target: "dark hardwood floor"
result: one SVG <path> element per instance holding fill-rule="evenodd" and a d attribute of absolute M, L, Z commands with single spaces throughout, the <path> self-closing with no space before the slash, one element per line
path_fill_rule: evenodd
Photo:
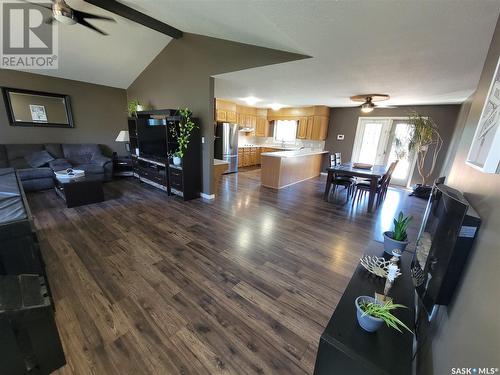
<path fill-rule="evenodd" d="M 381 232 L 389 228 L 393 218 L 400 209 L 415 216 L 410 229 L 410 238 L 414 239 L 426 202 L 409 196 L 406 191 L 391 189 L 383 206 L 373 214 L 366 214 L 366 202 L 359 207 L 339 204 L 323 202 L 324 176 L 277 191 L 259 187 L 259 169 L 223 177 L 220 196 L 212 201 L 199 199 L 185 202 L 128 178 L 105 184 L 107 201 L 68 210 L 53 191 L 29 194 L 29 200 L 39 233 L 56 307 L 56 318 L 68 363 L 59 374 L 312 374 L 319 338 L 357 263 L 369 241 L 382 238 Z"/>

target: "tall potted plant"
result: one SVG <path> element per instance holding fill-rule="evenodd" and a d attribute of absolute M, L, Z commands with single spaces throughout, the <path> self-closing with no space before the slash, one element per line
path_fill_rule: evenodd
<path fill-rule="evenodd" d="M 178 110 L 181 117 L 178 127 L 171 127 L 170 130 L 173 138 L 177 141 L 178 145 L 177 149 L 171 154 L 174 165 L 181 165 L 184 156 L 188 146 L 192 132 L 198 127 L 191 117 L 192 113 L 188 108 Z"/>
<path fill-rule="evenodd" d="M 443 145 L 443 141 L 438 131 L 438 127 L 430 117 L 425 117 L 416 112 L 409 113 L 409 123 L 412 127 L 410 135 L 409 147 L 409 151 L 415 151 L 417 155 L 417 169 L 422 179 L 420 184 L 415 185 L 413 194 L 423 198 L 428 198 L 431 188 L 427 183 L 435 168 L 438 156 Z M 430 165 L 426 169 L 426 160 L 430 159 Z"/>
<path fill-rule="evenodd" d="M 394 218 L 393 223 L 393 231 L 387 231 L 383 233 L 384 239 L 384 248 L 385 252 L 391 255 L 393 250 L 397 249 L 403 252 L 408 244 L 407 237 L 407 229 L 413 217 L 405 217 L 401 210 L 397 218 Z"/>

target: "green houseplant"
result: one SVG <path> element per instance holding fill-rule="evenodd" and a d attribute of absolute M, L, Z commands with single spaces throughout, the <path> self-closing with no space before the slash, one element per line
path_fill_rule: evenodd
<path fill-rule="evenodd" d="M 178 112 L 180 115 L 181 119 L 178 127 L 169 127 L 172 137 L 177 140 L 178 145 L 177 149 L 171 154 L 173 161 L 174 165 L 180 165 L 184 156 L 190 141 L 190 138 L 193 131 L 198 128 L 198 127 L 191 117 L 192 113 L 188 108 L 183 109 L 179 109 Z"/>
<path fill-rule="evenodd" d="M 138 99 L 136 98 L 137 99 L 130 100 L 128 103 L 128 113 L 129 117 L 131 117 L 136 116 L 137 112 L 138 111 L 142 110 L 142 107 Z"/>
<path fill-rule="evenodd" d="M 425 117 L 416 112 L 410 112 L 408 121 L 412 128 L 410 135 L 409 147 L 408 148 L 410 152 L 415 151 L 417 156 L 417 169 L 421 178 L 421 184 L 417 184 L 414 189 L 414 195 L 424 198 L 428 198 L 431 190 L 427 183 L 435 168 L 438 156 L 444 143 L 438 131 L 438 127 L 430 117 Z M 427 159 L 429 161 L 426 166 Z"/>
<path fill-rule="evenodd" d="M 385 252 L 392 255 L 392 251 L 395 249 L 399 249 L 402 253 L 404 251 L 408 243 L 407 238 L 407 229 L 413 217 L 405 217 L 401 210 L 397 218 L 394 218 L 393 223 L 394 226 L 392 231 L 387 231 L 383 233 L 384 237 L 384 248 Z"/>
<path fill-rule="evenodd" d="M 401 327 L 412 333 L 412 332 L 402 321 L 392 314 L 392 311 L 399 308 L 406 308 L 406 306 L 399 304 L 395 304 L 390 301 L 383 303 L 369 296 L 359 296 L 355 301 L 358 322 L 363 329 L 369 332 L 374 332 L 378 330 L 384 322 L 389 327 L 393 328 L 400 332 L 402 332 L 400 328 Z"/>

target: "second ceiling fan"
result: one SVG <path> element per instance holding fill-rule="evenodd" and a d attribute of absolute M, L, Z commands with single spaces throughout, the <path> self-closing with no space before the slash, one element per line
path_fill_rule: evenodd
<path fill-rule="evenodd" d="M 384 101 L 390 99 L 390 96 L 386 94 L 364 94 L 360 95 L 350 96 L 350 100 L 357 102 L 364 102 L 360 105 L 362 113 L 368 113 L 372 112 L 376 108 L 396 108 L 393 106 L 384 106 L 376 105 L 374 102 Z"/>

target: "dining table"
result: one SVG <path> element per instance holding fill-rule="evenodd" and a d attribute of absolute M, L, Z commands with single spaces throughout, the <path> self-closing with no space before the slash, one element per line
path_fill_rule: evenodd
<path fill-rule="evenodd" d="M 329 195 L 332 183 L 336 175 L 339 175 L 353 177 L 358 177 L 370 180 L 370 186 L 368 204 L 368 212 L 372 212 L 377 192 L 378 184 L 379 179 L 388 171 L 390 165 L 374 165 L 369 169 L 355 167 L 355 163 L 350 162 L 332 166 L 327 168 L 327 178 L 323 200 L 328 200 Z"/>

